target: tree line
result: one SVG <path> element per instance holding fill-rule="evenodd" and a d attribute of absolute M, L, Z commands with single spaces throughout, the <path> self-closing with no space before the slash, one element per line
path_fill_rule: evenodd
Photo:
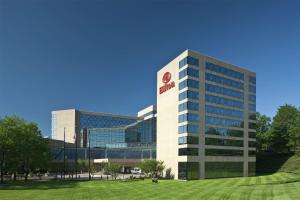
<path fill-rule="evenodd" d="M 260 152 L 268 152 L 283 153 L 298 152 L 300 149 L 300 109 L 292 105 L 286 104 L 279 107 L 276 114 L 272 119 L 264 114 L 256 113 L 256 129 L 257 151 Z"/>

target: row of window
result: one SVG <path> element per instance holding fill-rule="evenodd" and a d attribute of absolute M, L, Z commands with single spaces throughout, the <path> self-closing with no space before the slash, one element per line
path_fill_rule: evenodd
<path fill-rule="evenodd" d="M 208 113 L 214 114 L 227 116 L 234 117 L 242 118 L 244 117 L 244 113 L 242 111 L 238 111 L 229 109 L 222 108 L 214 106 L 206 105 L 205 108 L 205 112 Z"/>
<path fill-rule="evenodd" d="M 244 74 L 227 68 L 223 67 L 219 65 L 214 64 L 209 62 L 206 62 L 206 69 L 212 71 L 228 76 L 234 78 L 241 80 L 244 80 Z"/>
<path fill-rule="evenodd" d="M 194 136 L 185 136 L 183 137 L 179 137 L 178 139 L 178 143 L 179 145 L 184 144 L 199 144 L 199 138 Z"/>
<path fill-rule="evenodd" d="M 205 86 L 206 91 L 220 94 L 236 98 L 243 99 L 244 99 L 244 95 L 243 92 L 240 92 L 235 90 L 229 89 L 222 87 L 213 85 L 211 84 L 207 84 L 206 82 Z"/>
<path fill-rule="evenodd" d="M 181 156 L 198 156 L 198 148 L 179 148 L 178 155 Z"/>
<path fill-rule="evenodd" d="M 248 95 L 248 100 L 254 102 L 256 102 L 256 96 L 254 95 Z"/>
<path fill-rule="evenodd" d="M 215 135 L 226 136 L 238 137 L 242 137 L 244 136 L 244 132 L 240 130 L 236 130 L 225 128 L 213 127 L 207 126 L 205 132 L 205 134 Z"/>
<path fill-rule="evenodd" d="M 219 84 L 225 85 L 231 87 L 232 87 L 243 90 L 244 88 L 244 84 L 240 82 L 231 80 L 226 78 L 225 78 L 215 75 L 208 73 L 206 73 L 206 79 L 207 81 L 211 81 Z"/>
<path fill-rule="evenodd" d="M 186 65 L 187 64 L 197 66 L 199 66 L 199 60 L 196 58 L 190 57 L 192 56 L 187 56 L 186 58 L 182 59 L 179 63 L 179 68 L 180 68 Z"/>
<path fill-rule="evenodd" d="M 221 97 L 210 95 L 206 95 L 205 97 L 205 101 L 208 102 L 212 103 L 219 104 L 232 107 L 237 108 L 243 109 L 244 107 L 244 103 L 240 101 L 233 100 Z"/>
<path fill-rule="evenodd" d="M 179 112 L 186 110 L 190 110 L 197 111 L 199 110 L 199 105 L 198 103 L 190 102 L 189 101 L 184 103 L 179 104 Z"/>
<path fill-rule="evenodd" d="M 198 100 L 199 98 L 199 92 L 190 90 L 186 90 L 188 91 L 185 91 L 179 94 L 179 101 L 186 99 L 186 98 Z"/>
<path fill-rule="evenodd" d="M 208 156 L 243 156 L 243 150 L 237 150 L 221 149 L 205 149 L 205 155 Z"/>
<path fill-rule="evenodd" d="M 180 134 L 185 133 L 198 134 L 199 129 L 198 125 L 186 124 L 188 125 L 183 125 L 178 127 L 178 133 Z"/>
<path fill-rule="evenodd" d="M 256 87 L 251 85 L 250 84 L 248 88 L 249 92 L 256 93 Z"/>
<path fill-rule="evenodd" d="M 230 177 L 234 177 L 243 176 L 243 162 L 205 162 L 205 178 L 217 178 Z"/>
<path fill-rule="evenodd" d="M 186 114 L 182 114 L 178 116 L 178 119 L 179 123 L 188 121 L 191 122 L 198 122 L 199 120 L 199 116 L 198 114 L 188 113 L 184 113 Z"/>
<path fill-rule="evenodd" d="M 241 127 L 243 128 L 244 126 L 243 121 L 230 119 L 219 118 L 217 117 L 206 116 L 206 120 L 205 123 L 208 124 L 212 124 L 225 126 L 232 127 Z"/>
<path fill-rule="evenodd" d="M 190 76 L 198 78 L 199 76 L 199 70 L 191 68 L 187 67 L 189 68 L 183 69 L 185 70 L 180 71 L 179 75 L 179 79 L 180 79 L 186 76 Z"/>
<path fill-rule="evenodd" d="M 221 149 L 205 149 L 205 156 L 243 156 L 243 150 L 239 150 Z M 198 154 L 198 148 L 179 148 L 179 156 L 197 156 Z M 249 156 L 254 156 L 256 155 L 256 151 L 251 151 L 253 150 L 247 152 Z"/>
<path fill-rule="evenodd" d="M 224 139 L 215 138 L 205 138 L 205 145 L 209 145 L 224 146 L 242 147 L 243 147 L 243 141 L 241 140 Z"/>
<path fill-rule="evenodd" d="M 181 90 L 187 87 L 194 88 L 198 89 L 199 87 L 199 81 L 191 79 L 187 79 L 179 83 L 179 90 Z"/>
<path fill-rule="evenodd" d="M 249 82 L 255 85 L 256 85 L 256 77 L 250 76 L 249 77 Z"/>

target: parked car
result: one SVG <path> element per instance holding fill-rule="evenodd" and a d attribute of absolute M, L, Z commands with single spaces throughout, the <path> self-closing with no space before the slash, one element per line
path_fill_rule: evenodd
<path fill-rule="evenodd" d="M 141 174 L 142 172 L 140 168 L 139 168 L 136 167 L 132 169 L 131 172 L 133 174 Z"/>

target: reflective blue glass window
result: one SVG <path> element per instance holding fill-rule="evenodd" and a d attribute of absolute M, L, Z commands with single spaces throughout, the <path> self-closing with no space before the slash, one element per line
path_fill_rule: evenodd
<path fill-rule="evenodd" d="M 248 109 L 252 111 L 256 111 L 256 105 L 254 104 L 248 104 Z"/>
<path fill-rule="evenodd" d="M 221 66 L 208 62 L 206 62 L 206 69 L 212 71 L 228 76 L 234 78 L 242 80 L 244 80 L 244 74 L 227 68 Z"/>
<path fill-rule="evenodd" d="M 199 76 L 199 70 L 198 70 L 191 68 L 187 67 L 189 68 L 183 69 L 185 70 L 180 71 L 179 75 L 179 79 L 180 79 L 186 76 L 190 76 L 198 78 Z"/>
<path fill-rule="evenodd" d="M 190 102 L 187 102 L 179 104 L 179 112 L 182 111 L 187 110 L 191 110 L 198 111 L 199 109 L 199 105 L 198 103 Z"/>
<path fill-rule="evenodd" d="M 205 99 L 206 101 L 206 102 L 218 104 L 229 106 L 231 107 L 242 108 L 244 107 L 244 103 L 242 102 L 229 99 L 224 98 L 211 95 L 206 95 Z"/>
<path fill-rule="evenodd" d="M 243 118 L 243 112 L 241 111 L 237 111 L 229 109 L 221 108 L 219 107 L 206 105 L 205 107 L 205 111 L 206 113 L 210 113 L 220 115 L 229 116 L 234 117 Z"/>
<path fill-rule="evenodd" d="M 80 125 L 80 130 L 84 128 L 100 128 L 115 127 L 119 127 L 124 125 L 128 125 L 133 123 L 137 121 L 137 119 L 131 118 L 112 116 L 100 115 L 96 115 L 90 114 L 80 113 L 79 117 Z"/>
<path fill-rule="evenodd" d="M 199 66 L 199 60 L 190 56 L 185 57 L 187 58 L 182 59 L 179 63 L 179 68 L 183 67 L 184 66 L 187 64 L 197 66 Z"/>
<path fill-rule="evenodd" d="M 188 124 L 187 125 L 183 125 L 178 127 L 178 132 L 179 134 L 184 133 L 188 133 L 197 134 L 198 132 L 198 125 L 194 125 Z"/>
<path fill-rule="evenodd" d="M 211 81 L 216 83 L 221 84 L 243 90 L 244 88 L 244 84 L 240 82 L 231 80 L 226 78 L 225 78 L 215 75 L 208 73 L 206 73 L 206 79 L 207 81 Z"/>
<path fill-rule="evenodd" d="M 198 122 L 199 120 L 199 115 L 191 113 L 184 113 L 186 114 L 182 114 L 178 116 L 178 119 L 179 123 L 187 121 L 192 122 Z"/>
<path fill-rule="evenodd" d="M 180 137 L 178 138 L 178 142 L 179 146 L 181 144 L 199 144 L 199 138 L 194 136 L 182 136 L 184 137 Z"/>
<path fill-rule="evenodd" d="M 249 82 L 253 84 L 256 84 L 256 77 L 250 76 L 249 77 Z"/>
<path fill-rule="evenodd" d="M 206 126 L 205 133 L 205 134 L 216 135 L 226 136 L 239 137 L 243 137 L 244 133 L 242 130 L 235 130 L 226 128 L 222 128 L 216 127 Z"/>
<path fill-rule="evenodd" d="M 249 85 L 249 92 L 256 93 L 256 87 L 251 85 Z"/>
<path fill-rule="evenodd" d="M 244 125 L 243 126 L 243 121 L 230 119 L 220 118 L 208 116 L 206 116 L 206 124 L 211 124 L 227 126 L 232 127 L 243 127 Z"/>
<path fill-rule="evenodd" d="M 254 102 L 256 102 L 256 96 L 254 95 L 248 95 L 248 100 Z"/>
<path fill-rule="evenodd" d="M 192 99 L 197 99 L 195 100 L 199 99 L 199 93 L 195 91 L 194 91 L 189 90 L 185 91 L 179 94 L 179 101 L 183 100 L 187 98 Z"/>
<path fill-rule="evenodd" d="M 206 83 L 205 85 L 206 87 L 206 91 L 207 91 L 220 94 L 236 98 L 242 99 L 244 98 L 244 94 L 241 92 L 234 90 L 221 87 Z"/>
<path fill-rule="evenodd" d="M 199 87 L 199 81 L 194 80 L 190 79 L 187 79 L 179 83 L 179 90 L 180 90 L 186 87 L 189 87 L 198 89 Z"/>

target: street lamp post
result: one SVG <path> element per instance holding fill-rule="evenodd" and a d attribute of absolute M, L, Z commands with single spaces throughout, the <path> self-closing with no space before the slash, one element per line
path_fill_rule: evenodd
<path fill-rule="evenodd" d="M 90 130 L 88 130 L 88 137 L 89 151 L 89 160 L 88 164 L 89 172 L 89 180 L 91 180 L 91 175 L 90 162 L 91 157 L 90 144 Z"/>

